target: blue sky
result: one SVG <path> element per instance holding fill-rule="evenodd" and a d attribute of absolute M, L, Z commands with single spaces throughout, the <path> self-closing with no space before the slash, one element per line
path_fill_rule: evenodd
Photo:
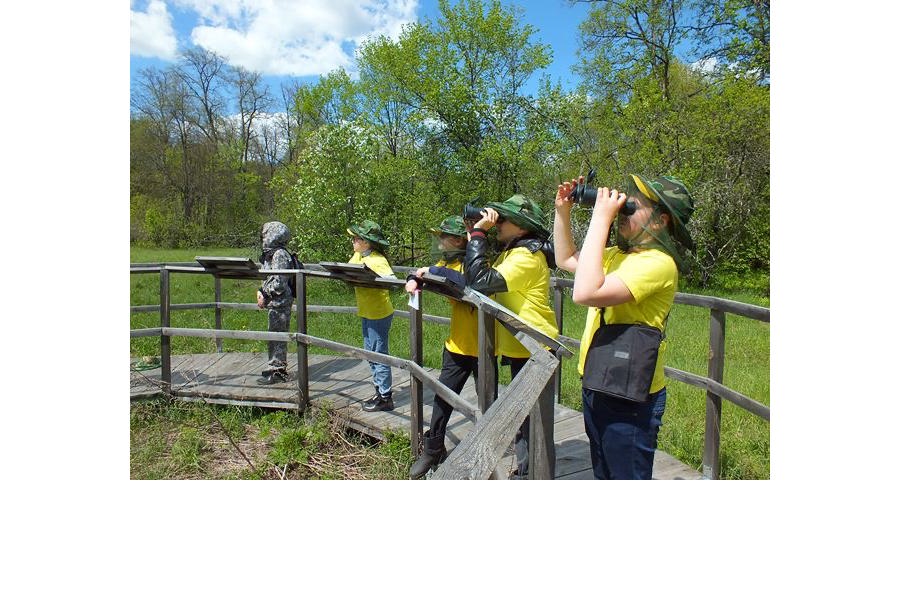
<path fill-rule="evenodd" d="M 141 68 L 150 66 L 162 68 L 173 63 L 180 51 L 195 46 L 202 46 L 225 56 L 229 63 L 263 73 L 274 91 L 284 78 L 313 82 L 321 75 L 341 66 L 353 73 L 353 50 L 362 39 L 372 34 L 386 34 L 396 38 L 403 24 L 427 18 L 434 20 L 439 12 L 436 0 L 131 0 L 131 30 L 130 71 L 132 80 Z M 524 20 L 537 30 L 532 40 L 551 45 L 554 61 L 545 72 L 554 80 L 566 80 L 577 61 L 576 27 L 588 13 L 588 6 L 581 4 L 571 6 L 564 0 L 502 2 L 508 6 L 518 6 L 524 10 Z M 526 93 L 535 93 L 541 72 L 527 83 Z"/>

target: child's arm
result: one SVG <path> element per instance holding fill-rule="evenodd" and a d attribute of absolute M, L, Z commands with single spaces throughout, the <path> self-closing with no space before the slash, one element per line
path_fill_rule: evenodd
<path fill-rule="evenodd" d="M 263 303 L 262 308 L 268 307 L 275 308 L 279 308 L 285 305 L 289 305 L 292 300 L 288 279 L 286 275 L 269 275 L 258 290 L 258 297 L 263 296 Z M 285 249 L 279 249 L 274 253 L 270 267 L 272 269 L 290 269 L 292 265 L 290 254 Z"/>
<path fill-rule="evenodd" d="M 428 272 L 429 267 L 422 267 L 414 272 L 410 272 L 407 276 L 407 280 L 405 288 L 408 293 L 414 293 L 420 286 L 421 277 Z"/>

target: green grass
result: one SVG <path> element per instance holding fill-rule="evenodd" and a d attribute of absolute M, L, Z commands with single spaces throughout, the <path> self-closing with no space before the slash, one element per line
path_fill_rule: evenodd
<path fill-rule="evenodd" d="M 131 479 L 309 479 L 407 479 L 412 461 L 408 436 L 400 432 L 387 431 L 384 442 L 379 443 L 344 427 L 339 419 L 327 409 L 311 409 L 300 417 L 293 412 L 188 403 L 157 398 L 131 403 Z"/>
<path fill-rule="evenodd" d="M 769 406 L 769 324 L 734 315 L 726 315 L 725 385 Z M 723 479 L 769 479 L 769 423 L 723 400 L 720 457 Z M 695 468 L 701 468 L 705 423 L 705 391 L 669 379 L 667 407 L 658 447 Z M 668 325 L 669 348 L 667 366 L 702 375 L 706 375 L 709 338 L 709 309 L 675 304 Z M 310 313 L 308 319 L 309 334 L 361 347 L 362 341 L 359 319 L 355 315 Z M 171 303 L 210 302 L 214 299 L 213 280 L 207 275 L 172 274 Z M 233 249 L 163 250 L 132 248 L 131 262 L 189 261 L 198 255 L 249 256 L 247 252 Z M 308 304 L 355 306 L 353 291 L 344 284 L 311 278 L 308 282 Z M 131 305 L 159 304 L 159 278 L 155 275 L 131 275 Z M 446 326 L 423 323 L 424 365 L 439 369 Z M 226 329 L 267 330 L 266 311 L 224 310 L 223 325 Z M 581 409 L 581 389 L 575 359 L 563 361 L 562 403 L 574 409 Z M 222 301 L 254 303 L 257 281 L 222 280 Z M 214 310 L 172 311 L 171 322 L 174 327 L 214 328 Z M 563 334 L 580 340 L 587 308 L 571 302 L 570 294 L 565 296 Z M 733 291 L 684 289 L 685 292 L 721 297 L 768 307 L 770 299 L 752 291 Z M 176 337 L 172 339 L 172 353 L 215 353 L 215 343 L 211 339 Z M 391 354 L 409 356 L 409 321 L 396 318 L 390 332 Z M 131 339 L 132 357 L 159 354 L 159 338 Z M 224 351 L 264 352 L 266 343 L 246 340 L 223 340 Z M 427 314 L 450 316 L 447 301 L 426 294 L 423 307 Z M 131 314 L 131 328 L 158 327 L 158 313 Z M 192 447 L 189 436 L 179 447 L 184 464 L 166 466 L 180 472 L 188 470 Z M 391 299 L 396 309 L 406 309 L 406 294 L 392 291 Z M 160 448 L 161 440 L 149 438 L 142 452 Z M 501 369 L 501 384 L 509 381 L 508 368 Z M 332 354 L 324 349 L 310 348 L 311 353 Z M 397 443 L 397 438 L 389 438 L 388 445 Z M 194 452 L 202 454 L 202 446 Z"/>

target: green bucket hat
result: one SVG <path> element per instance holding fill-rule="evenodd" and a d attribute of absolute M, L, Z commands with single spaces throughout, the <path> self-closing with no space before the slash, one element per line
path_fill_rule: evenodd
<path fill-rule="evenodd" d="M 516 194 L 503 202 L 489 202 L 484 205 L 494 209 L 504 218 L 521 227 L 539 235 L 545 239 L 550 238 L 550 231 L 544 226 L 545 218 L 543 210 L 533 201 L 520 194 Z"/>
<path fill-rule="evenodd" d="M 675 239 L 688 248 L 693 250 L 695 246 L 689 231 L 686 226 L 695 208 L 693 199 L 686 187 L 681 181 L 672 177 L 664 176 L 652 179 L 633 174 L 629 174 L 634 187 L 653 202 L 662 203 L 672 217 L 674 234 Z"/>
<path fill-rule="evenodd" d="M 462 218 L 459 214 L 445 218 L 438 227 L 429 229 L 429 232 L 437 236 L 437 235 L 446 234 L 454 236 L 462 237 L 467 235 L 467 230 Z"/>
<path fill-rule="evenodd" d="M 379 224 L 370 220 L 365 220 L 359 225 L 352 225 L 347 229 L 348 235 L 360 237 L 374 244 L 386 249 L 389 245 L 383 234 Z"/>

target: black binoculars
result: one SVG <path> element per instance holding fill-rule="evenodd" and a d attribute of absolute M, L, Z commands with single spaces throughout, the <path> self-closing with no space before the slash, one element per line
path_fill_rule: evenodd
<path fill-rule="evenodd" d="M 595 169 L 591 168 L 585 181 L 577 184 L 570 193 L 568 197 L 578 204 L 594 207 L 596 201 L 598 188 L 590 186 L 596 175 Z M 636 203 L 629 198 L 620 209 L 619 213 L 627 216 L 634 214 L 637 209 Z"/>
<path fill-rule="evenodd" d="M 481 212 L 485 209 L 472 203 L 467 203 L 464 208 L 462 212 L 462 216 L 463 220 L 470 221 L 477 221 L 482 218 Z M 473 202 L 480 203 L 480 199 L 474 199 Z"/>

